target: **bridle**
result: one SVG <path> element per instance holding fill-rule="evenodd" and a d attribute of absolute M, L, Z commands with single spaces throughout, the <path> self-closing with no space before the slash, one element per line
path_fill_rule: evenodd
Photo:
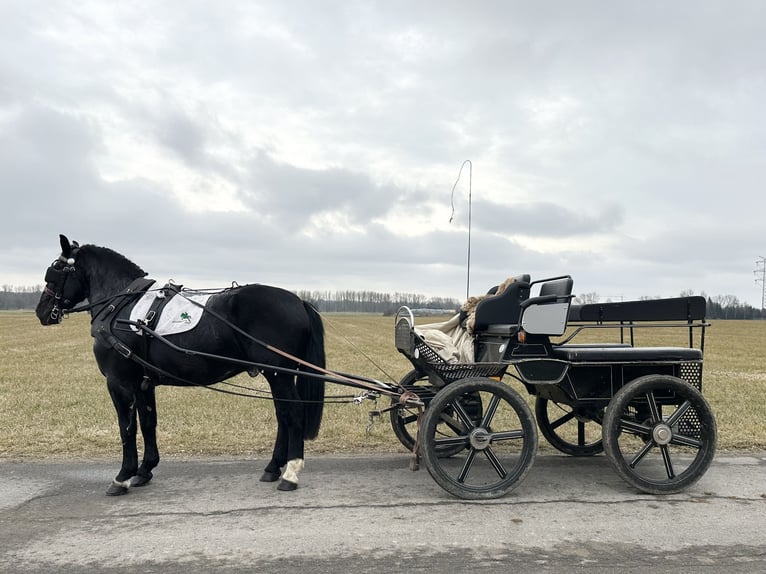
<path fill-rule="evenodd" d="M 72 308 L 76 303 L 64 297 L 65 288 L 70 279 L 81 282 L 74 274 L 76 270 L 75 265 L 76 257 L 79 251 L 79 245 L 73 241 L 73 248 L 70 252 L 68 258 L 61 254 L 58 259 L 54 260 L 47 270 L 45 276 L 46 285 L 43 291 L 54 299 L 54 303 L 50 315 L 50 319 L 54 322 L 59 323 L 62 317 L 62 312 Z"/>

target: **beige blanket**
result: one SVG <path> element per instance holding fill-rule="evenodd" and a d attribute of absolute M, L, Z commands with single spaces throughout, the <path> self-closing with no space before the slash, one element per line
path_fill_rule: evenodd
<path fill-rule="evenodd" d="M 416 326 L 415 331 L 423 337 L 428 344 L 432 348 L 448 363 L 467 363 L 474 362 L 474 350 L 473 337 L 460 323 L 460 314 L 457 314 L 447 321 Z"/>

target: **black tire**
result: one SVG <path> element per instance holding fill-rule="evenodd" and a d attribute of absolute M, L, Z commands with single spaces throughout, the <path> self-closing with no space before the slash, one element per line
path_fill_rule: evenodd
<path fill-rule="evenodd" d="M 597 410 L 574 407 L 543 398 L 537 396 L 535 404 L 535 416 L 541 433 L 550 444 L 562 453 L 579 457 L 591 456 L 604 452 L 600 422 L 603 415 L 603 409 Z"/>
<path fill-rule="evenodd" d="M 432 400 L 423 417 L 420 429 L 420 453 L 428 472 L 444 490 L 462 499 L 489 499 L 501 497 L 514 488 L 522 481 L 533 464 L 538 444 L 537 429 L 531 409 L 519 394 L 507 385 L 491 379 L 478 377 L 465 379 L 446 385 Z M 478 395 L 484 408 L 481 419 L 477 420 L 462 406 L 465 401 L 471 401 Z M 461 448 L 452 458 L 445 458 L 441 454 L 446 448 Z"/>
<path fill-rule="evenodd" d="M 390 411 L 390 420 L 393 432 L 402 445 L 409 451 L 413 450 L 418 429 L 418 419 L 419 411 L 417 407 L 398 406 Z M 412 370 L 403 377 L 399 384 L 407 390 L 415 393 L 423 402 L 426 409 L 439 389 L 430 384 L 428 376 L 417 370 Z M 462 399 L 462 403 L 473 418 L 480 421 L 482 413 L 482 406 L 477 394 L 473 396 Z M 452 456 L 465 447 L 452 445 L 440 449 L 440 456 L 445 457 Z M 394 397 L 392 401 L 392 406 L 398 405 L 398 398 Z"/>
<path fill-rule="evenodd" d="M 647 375 L 634 380 L 615 393 L 607 408 L 602 430 L 605 451 L 616 472 L 627 482 L 643 492 L 654 494 L 669 494 L 679 492 L 696 482 L 708 469 L 713 459 L 716 445 L 716 422 L 711 409 L 699 390 L 681 379 L 664 375 Z"/>

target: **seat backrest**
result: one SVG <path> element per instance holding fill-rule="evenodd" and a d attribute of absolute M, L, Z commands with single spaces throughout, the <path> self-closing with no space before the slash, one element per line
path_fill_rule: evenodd
<path fill-rule="evenodd" d="M 573 279 L 569 277 L 562 278 L 547 282 L 541 285 L 540 289 L 539 296 L 553 295 L 562 296 L 567 296 L 571 295 L 573 286 Z"/>
<path fill-rule="evenodd" d="M 571 277 L 567 276 L 541 281 L 540 293 L 535 297 L 529 298 L 521 305 L 523 312 L 521 319 L 522 328 L 529 334 L 552 335 L 557 336 L 563 334 L 566 328 L 569 308 L 571 304 L 573 281 Z"/>
<path fill-rule="evenodd" d="M 529 297 L 530 287 L 530 277 L 527 273 L 515 277 L 513 281 L 501 294 L 486 298 L 479 302 L 475 310 L 474 332 L 483 331 L 490 325 L 501 324 L 518 324 L 520 315 L 520 304 Z"/>

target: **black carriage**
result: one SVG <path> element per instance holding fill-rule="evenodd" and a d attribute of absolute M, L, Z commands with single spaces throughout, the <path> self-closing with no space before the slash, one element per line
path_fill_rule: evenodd
<path fill-rule="evenodd" d="M 396 406 L 391 412 L 391 425 L 402 444 L 419 452 L 431 476 L 447 491 L 463 499 L 499 498 L 519 484 L 531 467 L 537 452 L 538 432 L 559 451 L 574 456 L 589 456 L 604 452 L 619 475 L 638 490 L 654 494 L 676 493 L 698 480 L 711 464 L 716 445 L 716 424 L 711 409 L 701 394 L 706 302 L 702 296 L 640 301 L 571 305 L 573 280 L 568 276 L 532 281 L 526 275 L 517 277 L 502 293 L 482 300 L 474 310 L 471 361 L 446 359 L 431 346 L 407 307 L 400 309 L 395 322 L 395 347 L 410 360 L 414 368 L 399 384 L 419 397 L 426 407 L 422 413 L 412 406 Z M 641 346 L 636 342 L 639 330 L 688 329 L 688 346 Z M 584 332 L 616 333 L 604 343 L 580 343 Z M 526 398 L 501 379 L 505 376 L 518 381 L 534 399 L 534 414 Z"/>

